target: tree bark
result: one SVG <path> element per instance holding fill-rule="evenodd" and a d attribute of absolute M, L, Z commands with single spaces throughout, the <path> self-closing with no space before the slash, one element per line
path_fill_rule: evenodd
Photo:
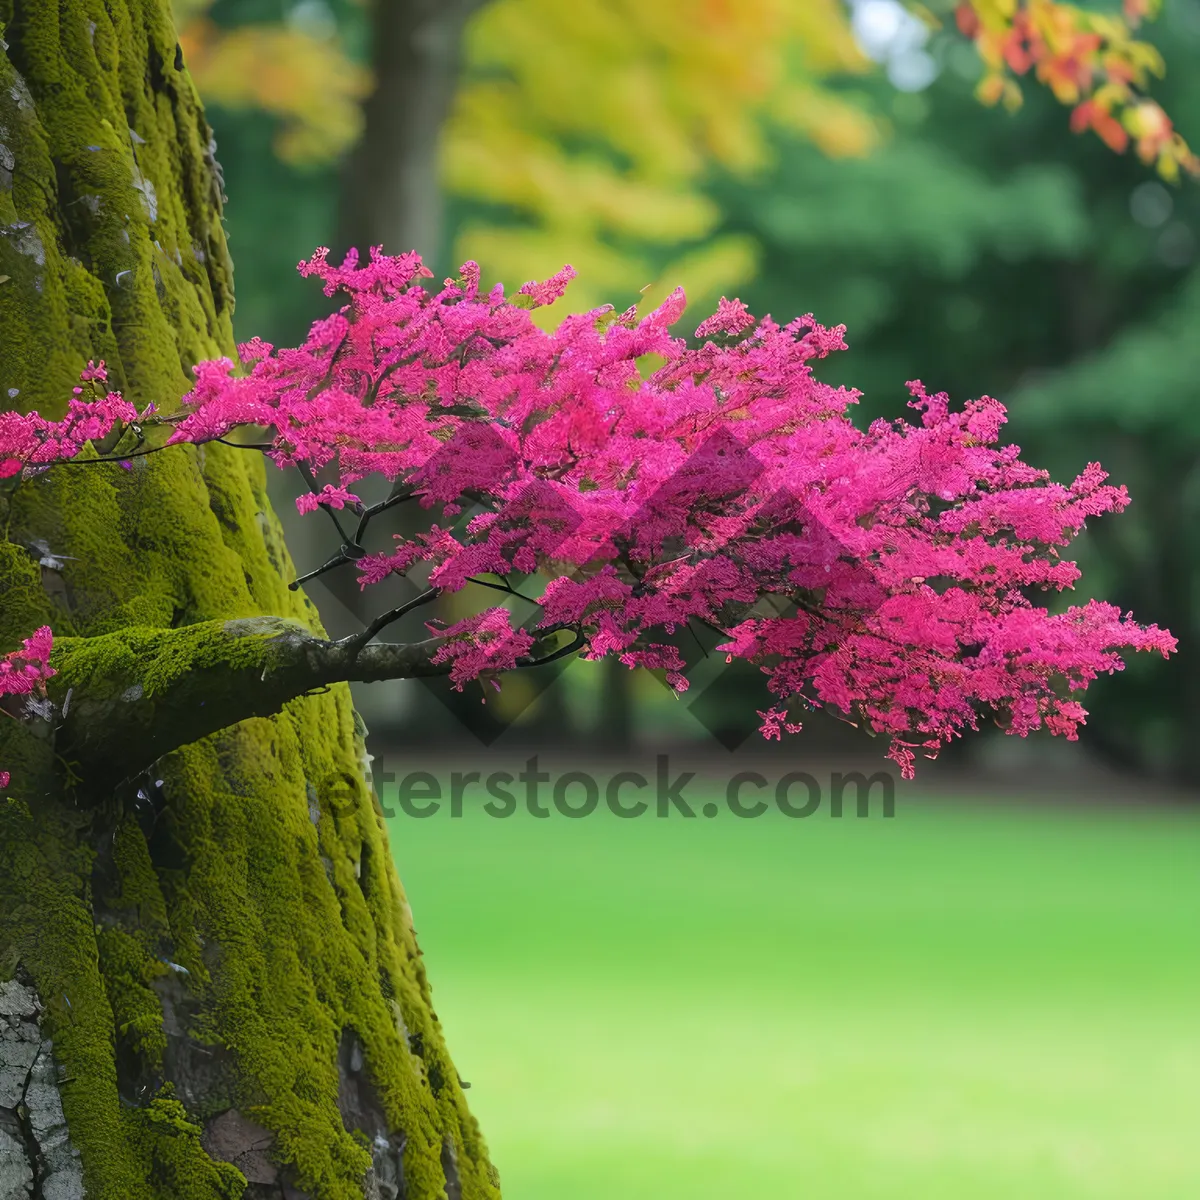
<path fill-rule="evenodd" d="M 143 1200 L 495 1198 L 499 1185 L 445 1046 L 367 766 L 362 730 L 344 683 L 293 700 L 281 693 L 255 715 L 213 736 L 188 706 L 202 703 L 203 681 L 191 675 L 175 733 L 154 720 L 98 751 L 78 729 L 118 678 L 124 697 L 156 696 L 176 657 L 146 648 L 187 644 L 189 631 L 276 618 L 301 642 L 328 646 L 312 605 L 285 585 L 294 575 L 257 455 L 216 446 L 178 448 L 119 465 L 58 469 L 0 492 L 0 648 L 7 650 L 45 622 L 88 670 L 44 712 L 0 719 L 0 759 L 14 783 L 0 803 L 0 1197 Z M 0 0 L 0 406 L 60 414 L 87 359 L 106 359 L 114 385 L 139 404 L 174 405 L 196 360 L 232 351 L 232 274 L 221 223 L 221 184 L 211 136 L 175 40 L 165 0 Z M 108 669 L 105 646 L 125 647 Z"/>
<path fill-rule="evenodd" d="M 416 250 L 435 268 L 442 251 L 442 198 L 439 184 L 438 153 L 442 128 L 451 110 L 461 64 L 463 32 L 468 18 L 486 0 L 374 0 L 372 7 L 372 63 L 376 86 L 364 106 L 365 124 L 363 137 L 348 159 L 344 173 L 339 225 L 339 249 L 358 248 L 363 255 L 372 246 L 381 245 L 392 255 Z"/>

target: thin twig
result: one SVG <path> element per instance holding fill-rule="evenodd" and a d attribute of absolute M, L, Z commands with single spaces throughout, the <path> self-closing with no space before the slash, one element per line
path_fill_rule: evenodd
<path fill-rule="evenodd" d="M 417 608 L 434 601 L 441 593 L 441 588 L 430 588 L 413 599 L 375 618 L 362 632 L 343 639 L 343 643 L 356 652 L 365 646 L 383 629 Z"/>
<path fill-rule="evenodd" d="M 384 500 L 366 508 L 361 514 L 359 524 L 355 534 L 355 543 L 360 546 L 370 521 L 376 516 L 396 505 L 415 498 L 416 493 L 410 490 L 406 492 L 397 492 Z"/>
<path fill-rule="evenodd" d="M 346 552 L 350 550 L 361 549 L 356 540 L 352 542 L 349 536 L 343 528 L 333 508 L 326 503 L 319 502 L 318 506 L 329 515 L 343 543 L 343 552 L 348 560 L 353 557 Z M 304 461 L 298 461 L 296 465 L 298 470 L 308 487 L 311 493 L 319 497 L 321 490 L 310 467 Z"/>
<path fill-rule="evenodd" d="M 500 591 L 538 606 L 539 602 L 530 597 L 528 597 L 512 588 L 506 581 L 502 584 L 494 583 L 472 577 L 468 577 L 467 582 L 495 590 Z"/>
<path fill-rule="evenodd" d="M 255 443 L 238 443 L 227 440 L 223 438 L 216 438 L 212 440 L 224 445 L 234 448 L 254 450 L 265 452 L 274 448 L 275 443 L 271 442 Z"/>
<path fill-rule="evenodd" d="M 345 553 L 347 547 L 344 547 L 318 568 L 303 575 L 288 584 L 289 590 L 296 591 L 304 584 L 312 579 L 317 577 L 346 563 L 356 561 Z"/>
<path fill-rule="evenodd" d="M 86 459 L 76 458 L 51 460 L 50 462 L 25 464 L 24 469 L 42 470 L 60 466 L 87 466 L 105 464 L 121 463 L 136 458 L 140 458 L 171 447 L 164 445 L 123 454 Z"/>

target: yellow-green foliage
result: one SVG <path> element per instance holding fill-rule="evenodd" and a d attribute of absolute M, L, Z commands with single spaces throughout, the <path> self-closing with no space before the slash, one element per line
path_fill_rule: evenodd
<path fill-rule="evenodd" d="M 825 86 L 830 76 L 863 70 L 868 64 L 852 36 L 841 0 L 742 0 L 706 4 L 691 0 L 574 0 L 494 0 L 480 7 L 468 30 L 465 74 L 443 144 L 444 179 L 454 193 L 518 212 L 520 224 L 474 221 L 459 231 L 455 259 L 477 258 L 488 281 L 543 278 L 570 261 L 582 277 L 555 312 L 584 310 L 650 289 L 645 303 L 656 304 L 677 285 L 683 285 L 698 311 L 754 276 L 759 248 L 745 235 L 720 231 L 721 213 L 702 187 L 715 168 L 749 174 L 771 161 L 766 131 L 773 124 L 796 129 L 832 155 L 862 155 L 879 139 L 875 121 L 843 92 Z"/>
<path fill-rule="evenodd" d="M 377 804 L 360 768 L 361 749 L 348 689 L 338 687 L 172 755 L 156 772 L 167 800 L 150 843 L 123 799 L 71 785 L 48 740 L 3 720 L 0 751 L 22 787 L 17 800 L 0 804 L 0 972 L 28 971 L 46 1005 L 45 1024 L 64 1074 L 62 1101 L 92 1200 L 222 1200 L 242 1194 L 241 1174 L 204 1153 L 199 1122 L 168 1086 L 132 1108 L 118 1096 L 118 1042 L 151 1078 L 171 1056 L 159 998 L 164 985 L 183 987 L 198 1013 L 192 1035 L 234 1063 L 231 1103 L 276 1135 L 275 1155 L 318 1200 L 359 1200 L 370 1156 L 339 1115 L 337 1049 L 345 1031 L 354 1031 L 390 1126 L 406 1135 L 405 1166 L 410 1200 L 435 1200 L 443 1194 L 442 1143 L 454 1145 L 466 1198 L 497 1196 L 495 1177 L 444 1046 Z M 190 80 L 176 65 L 175 38 L 162 2 L 131 0 L 0 0 L 0 140 L 15 159 L 10 188 L 0 179 L 0 360 L 0 404 L 59 411 L 87 358 L 106 358 L 113 380 L 136 401 L 171 406 L 186 387 L 188 364 L 231 349 L 231 283 L 205 126 Z M 0 649 L 9 649 L 43 620 L 74 639 L 273 613 L 319 630 L 313 607 L 284 586 L 292 571 L 258 457 L 217 447 L 161 452 L 128 472 L 107 464 L 60 468 L 0 496 Z M 39 566 L 26 547 L 41 538 L 62 558 L 61 570 Z M 173 855 L 154 857 L 157 838 L 169 839 Z M 408 1033 L 421 1037 L 424 1060 L 409 1050 Z M 320 803 L 318 821 L 309 818 L 310 789 Z"/>

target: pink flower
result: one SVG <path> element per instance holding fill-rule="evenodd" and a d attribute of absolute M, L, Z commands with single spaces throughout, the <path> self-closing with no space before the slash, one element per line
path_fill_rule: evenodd
<path fill-rule="evenodd" d="M 67 405 L 66 415 L 61 420 L 51 420 L 36 413 L 0 412 L 0 478 L 10 478 L 23 472 L 73 458 L 90 442 L 102 439 L 118 424 L 137 419 L 137 410 L 116 391 L 88 400 L 84 399 L 85 388 L 76 386 Z M 88 390 L 95 396 L 96 384 L 104 382 L 107 376 L 104 364 L 89 363 L 80 373 L 81 380 L 92 385 Z"/>
<path fill-rule="evenodd" d="M 696 330 L 696 338 L 706 338 L 719 334 L 734 336 L 755 325 L 755 320 L 743 302 L 737 299 L 730 301 L 723 297 L 719 300 L 717 312 L 699 324 Z"/>
<path fill-rule="evenodd" d="M 802 731 L 802 724 L 788 721 L 786 710 L 775 708 L 764 711 L 756 710 L 757 714 L 762 720 L 760 731 L 766 740 L 781 740 L 781 735 L 784 731 L 794 734 Z"/>
<path fill-rule="evenodd" d="M 459 692 L 467 682 L 485 675 L 489 676 L 514 669 L 534 645 L 534 638 L 527 631 L 512 627 L 510 614 L 504 608 L 493 608 L 455 624 L 443 630 L 431 622 L 428 627 L 433 634 L 442 636 L 445 640 L 433 658 L 434 663 L 451 663 L 450 680 Z"/>
<path fill-rule="evenodd" d="M 43 693 L 45 682 L 57 673 L 48 665 L 53 642 L 52 634 L 49 626 L 42 626 L 24 641 L 22 648 L 0 658 L 0 698 L 6 695 L 23 696 Z M 6 788 L 11 780 L 8 771 L 0 771 L 0 788 Z"/>
<path fill-rule="evenodd" d="M 567 265 L 549 279 L 543 282 L 530 281 L 520 287 L 518 295 L 529 297 L 533 307 L 549 305 L 564 295 L 568 284 L 576 275 L 574 268 Z"/>
<path fill-rule="evenodd" d="M 359 497 L 347 491 L 344 487 L 326 484 L 319 493 L 304 493 L 297 497 L 295 503 L 299 512 L 305 514 L 313 512 L 321 505 L 336 509 L 343 509 L 346 505 L 355 506 L 360 504 Z"/>

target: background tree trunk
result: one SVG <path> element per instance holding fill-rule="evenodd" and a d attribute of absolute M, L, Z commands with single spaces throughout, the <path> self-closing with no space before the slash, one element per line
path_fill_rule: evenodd
<path fill-rule="evenodd" d="M 0 721 L 0 761 L 14 773 L 10 799 L 0 799 L 0 1197 L 213 1200 L 245 1196 L 331 1199 L 496 1197 L 499 1187 L 443 1041 L 370 779 L 362 736 L 345 684 L 326 693 L 290 702 L 279 717 L 254 718 L 160 760 L 152 774 L 97 788 L 55 753 L 53 722 Z M 221 226 L 221 182 L 209 131 L 175 41 L 165 0 L 0 0 L 0 405 L 58 413 L 88 358 L 107 359 L 113 383 L 139 404 L 174 405 L 196 360 L 231 351 L 231 270 Z M 87 638 L 138 627 L 160 629 L 273 613 L 321 633 L 313 606 L 284 585 L 295 574 L 268 500 L 260 456 L 216 447 L 175 449 L 132 464 L 63 467 L 0 494 L 0 645 L 9 650 L 44 621 L 60 635 Z"/>
<path fill-rule="evenodd" d="M 442 127 L 451 110 L 461 66 L 463 32 L 468 19 L 486 0 L 372 0 L 371 41 L 375 88 L 364 107 L 364 135 L 346 163 L 339 219 L 339 249 L 358 247 L 363 254 L 373 245 L 382 245 L 390 254 L 418 251 L 435 269 L 442 254 L 442 201 L 438 173 L 438 153 Z"/>

